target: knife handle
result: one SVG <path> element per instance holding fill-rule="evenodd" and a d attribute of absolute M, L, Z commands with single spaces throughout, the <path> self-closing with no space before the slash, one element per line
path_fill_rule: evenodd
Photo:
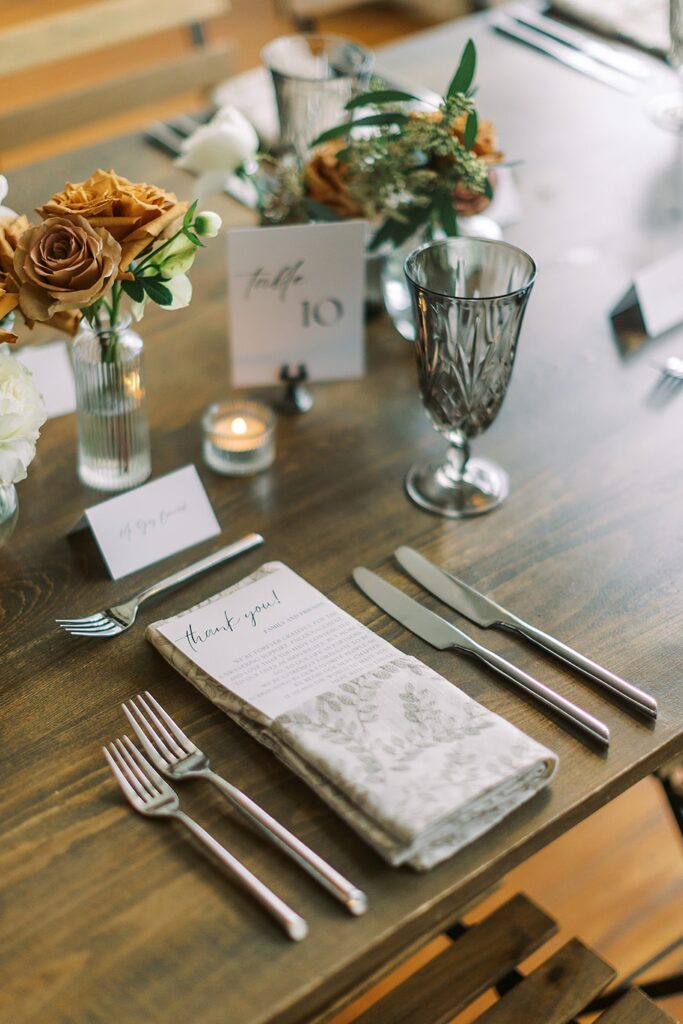
<path fill-rule="evenodd" d="M 532 697 L 538 702 L 552 709 L 561 717 L 570 722 L 582 733 L 605 747 L 609 746 L 610 736 L 608 727 L 601 721 L 538 680 L 530 676 L 492 651 L 472 641 L 471 645 L 463 648 L 471 653 Z"/>
<path fill-rule="evenodd" d="M 536 645 L 577 669 L 604 689 L 621 698 L 641 713 L 656 720 L 658 708 L 656 699 L 647 692 L 619 677 L 550 635 L 523 621 L 516 619 L 508 627 L 519 632 Z"/>

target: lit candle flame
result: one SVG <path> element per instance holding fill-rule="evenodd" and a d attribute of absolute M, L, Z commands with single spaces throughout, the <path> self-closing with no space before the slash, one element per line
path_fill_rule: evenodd
<path fill-rule="evenodd" d="M 247 423 L 243 417 L 236 417 L 231 424 L 231 428 L 233 433 L 239 435 L 244 435 L 247 431 Z"/>

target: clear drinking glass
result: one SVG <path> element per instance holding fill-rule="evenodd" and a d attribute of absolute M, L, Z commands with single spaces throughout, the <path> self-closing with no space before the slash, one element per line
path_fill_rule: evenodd
<path fill-rule="evenodd" d="M 126 317 L 113 326 L 105 322 L 100 329 L 94 329 L 84 319 L 72 346 L 72 362 L 76 384 L 78 440 L 78 475 L 84 484 L 101 491 L 114 492 L 137 486 L 149 477 L 151 470 L 150 439 L 145 396 L 142 338 L 130 328 L 130 318 Z"/>
<path fill-rule="evenodd" d="M 663 128 L 676 133 L 683 132 L 683 0 L 669 0 L 670 51 L 668 59 L 671 66 L 676 70 L 678 77 L 678 90 L 658 96 L 650 103 L 650 112 L 654 121 Z"/>
<path fill-rule="evenodd" d="M 507 474 L 494 462 L 481 458 L 470 458 L 470 440 L 488 428 L 499 411 L 509 383 L 522 321 L 537 269 L 533 260 L 522 250 L 504 242 L 469 238 L 455 238 L 425 243 L 406 257 L 405 272 L 410 288 L 416 332 L 417 369 L 422 402 L 433 425 L 451 444 L 444 460 L 413 464 L 406 478 L 407 493 L 416 504 L 447 517 L 456 518 L 486 513 L 500 503 L 510 490 Z"/>
<path fill-rule="evenodd" d="M 349 118 L 345 108 L 346 103 L 367 86 L 374 60 L 372 53 L 358 44 L 340 37 L 316 34 L 299 34 L 275 39 L 266 45 L 261 53 L 262 61 L 272 76 L 280 124 L 280 142 L 286 148 L 291 147 L 302 160 L 309 151 L 311 142 L 322 132 Z"/>

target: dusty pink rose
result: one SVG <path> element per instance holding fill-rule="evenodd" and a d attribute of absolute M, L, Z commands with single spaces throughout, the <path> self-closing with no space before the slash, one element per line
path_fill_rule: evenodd
<path fill-rule="evenodd" d="M 14 271 L 19 283 L 19 304 L 24 315 L 34 320 L 45 321 L 60 311 L 89 306 L 103 295 L 116 279 L 121 259 L 121 246 L 106 229 L 92 226 L 85 218 L 78 216 L 53 216 L 24 232 L 19 240 L 14 257 Z"/>

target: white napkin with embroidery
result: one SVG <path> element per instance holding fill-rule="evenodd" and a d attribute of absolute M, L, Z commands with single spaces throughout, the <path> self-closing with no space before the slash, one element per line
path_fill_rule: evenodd
<path fill-rule="evenodd" d="M 297 642 L 292 646 L 271 631 L 263 642 L 275 643 L 282 675 L 291 669 L 299 678 L 324 680 L 310 695 L 297 698 L 284 710 L 272 715 L 230 688 L 230 680 L 241 680 L 244 659 L 230 666 L 229 643 L 221 636 L 221 670 L 202 668 L 202 650 L 188 652 L 182 641 L 189 621 L 237 621 L 236 607 L 252 607 L 275 579 L 285 587 L 290 576 L 305 588 L 310 586 L 280 563 L 268 563 L 243 581 L 189 611 L 147 627 L 146 637 L 181 674 L 313 787 L 317 793 L 393 865 L 407 863 L 420 871 L 432 867 L 486 832 L 548 784 L 557 769 L 558 757 L 502 718 L 472 700 L 456 686 L 414 658 L 405 656 L 311 588 L 313 615 L 325 615 L 325 643 L 345 652 L 364 643 L 371 670 L 359 673 L 357 662 L 341 660 L 332 671 L 331 658 L 312 638 L 300 639 L 305 614 L 297 617 Z M 326 674 L 334 677 L 334 685 L 324 688 Z M 215 643 L 216 630 L 207 630 L 211 643 Z M 296 658 L 296 664 L 285 665 L 286 658 Z"/>

